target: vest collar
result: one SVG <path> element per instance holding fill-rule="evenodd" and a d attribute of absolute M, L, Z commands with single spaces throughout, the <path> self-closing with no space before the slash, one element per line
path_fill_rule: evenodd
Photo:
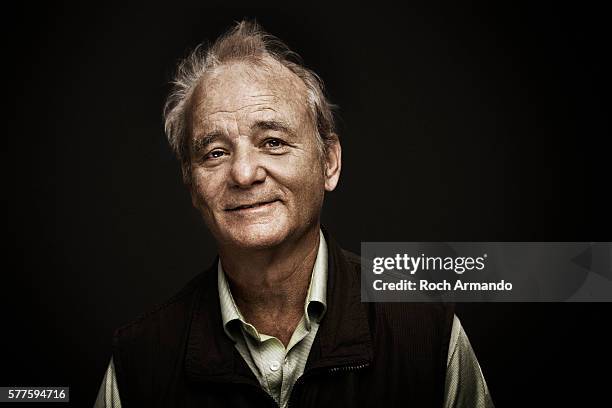
<path fill-rule="evenodd" d="M 360 300 L 360 286 L 359 271 L 350 265 L 342 250 L 323 228 L 322 230 L 328 245 L 328 261 L 327 308 L 325 316 L 321 321 L 315 340 L 312 346 L 305 369 L 305 374 L 311 370 L 353 365 L 371 362 L 372 356 L 371 338 L 364 306 Z M 217 274 L 217 259 L 205 274 L 193 303 L 191 323 L 188 329 L 184 364 L 186 377 L 194 381 L 246 383 L 259 387 L 259 384 L 246 363 L 235 348 L 233 343 L 224 332 L 219 301 Z"/>

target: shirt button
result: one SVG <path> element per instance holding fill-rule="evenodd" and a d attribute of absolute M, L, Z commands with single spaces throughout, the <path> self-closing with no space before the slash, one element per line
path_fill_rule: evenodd
<path fill-rule="evenodd" d="M 270 370 L 274 372 L 278 370 L 280 367 L 280 365 L 278 361 L 274 361 L 270 363 Z"/>
<path fill-rule="evenodd" d="M 288 360 L 287 356 L 284 360 L 284 363 L 285 365 L 288 364 Z"/>

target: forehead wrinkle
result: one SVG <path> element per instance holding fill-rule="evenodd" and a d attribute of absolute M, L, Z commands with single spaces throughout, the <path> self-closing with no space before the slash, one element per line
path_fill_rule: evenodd
<path fill-rule="evenodd" d="M 218 113 L 236 114 L 245 109 L 252 107 L 266 105 L 266 103 L 261 103 L 257 104 L 251 104 L 243 106 L 235 110 L 218 110 L 214 112 L 206 114 L 207 118 L 213 115 L 220 114 Z M 262 111 L 269 110 L 276 112 L 274 108 L 265 106 L 267 107 L 265 107 L 253 110 L 252 112 L 258 112 Z"/>
<path fill-rule="evenodd" d="M 240 110 L 250 106 L 246 106 L 235 111 L 218 111 L 213 113 L 207 114 L 205 118 L 196 125 L 194 129 L 203 129 L 203 131 L 197 133 L 210 133 L 222 128 L 226 133 L 228 130 L 228 120 L 216 117 L 219 114 L 229 114 L 235 117 L 229 122 L 239 122 L 246 119 L 247 122 L 257 121 L 257 118 L 248 119 L 249 114 L 252 114 L 262 112 L 270 112 L 277 113 L 276 109 L 267 106 L 244 113 L 240 113 Z M 235 115 L 240 115 L 241 119 L 236 118 Z M 266 104 L 257 104 L 261 106 Z"/>
<path fill-rule="evenodd" d="M 276 113 L 277 112 L 274 108 L 270 107 L 266 107 L 258 109 L 257 109 L 252 112 L 253 113 L 265 111 L 271 111 Z"/>
<path fill-rule="evenodd" d="M 277 99 L 277 95 L 271 94 L 256 94 L 252 95 L 248 95 L 248 97 L 255 98 L 270 98 Z"/>

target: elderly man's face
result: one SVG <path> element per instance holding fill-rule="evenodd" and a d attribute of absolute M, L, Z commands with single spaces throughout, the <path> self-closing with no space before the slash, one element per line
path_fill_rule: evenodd
<path fill-rule="evenodd" d="M 207 225 L 219 243 L 248 248 L 268 248 L 297 237 L 318 223 L 325 190 L 332 191 L 338 181 L 340 166 L 339 144 L 332 149 L 336 154 L 320 157 L 314 125 L 308 110 L 305 86 L 298 77 L 271 59 L 264 66 L 241 62 L 221 66 L 204 78 L 195 91 L 191 103 L 191 135 L 190 145 L 192 180 L 191 191 L 194 205 L 201 211 Z"/>

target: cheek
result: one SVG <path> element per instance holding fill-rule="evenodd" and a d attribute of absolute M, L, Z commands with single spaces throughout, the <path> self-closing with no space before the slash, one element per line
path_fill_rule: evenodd
<path fill-rule="evenodd" d="M 214 174 L 204 174 L 204 172 L 193 173 L 193 191 L 197 199 L 197 203 L 200 208 L 214 207 L 214 199 L 220 197 L 220 191 L 222 184 L 217 182 L 218 176 Z"/>
<path fill-rule="evenodd" d="M 294 205 L 300 208 L 305 208 L 313 205 L 313 201 L 319 201 L 324 191 L 324 183 L 323 172 L 317 157 L 309 157 L 300 158 L 299 160 L 287 160 L 280 161 L 269 167 L 269 170 L 274 179 L 281 185 L 289 190 L 296 199 Z"/>

